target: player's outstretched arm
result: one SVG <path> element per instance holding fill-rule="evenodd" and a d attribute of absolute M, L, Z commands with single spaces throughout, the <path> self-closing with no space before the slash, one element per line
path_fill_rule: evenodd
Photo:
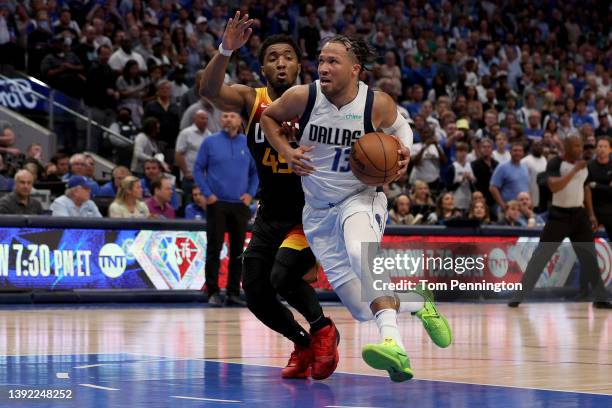
<path fill-rule="evenodd" d="M 399 179 L 407 172 L 408 164 L 410 160 L 410 154 L 409 147 L 411 147 L 413 142 L 413 133 L 406 119 L 399 113 L 395 101 L 387 94 L 376 90 L 375 95 L 372 116 L 373 125 L 375 129 L 382 129 L 384 133 L 393 135 L 397 137 L 400 145 L 398 152 L 400 156 L 399 169 L 395 180 Z"/>
<path fill-rule="evenodd" d="M 312 147 L 299 146 L 298 148 L 293 148 L 290 144 L 282 129 L 282 123 L 287 122 L 291 122 L 302 115 L 306 106 L 308 99 L 308 86 L 301 85 L 292 87 L 288 90 L 279 98 L 274 101 L 269 107 L 265 109 L 260 119 L 260 124 L 263 132 L 266 138 L 275 150 L 284 158 L 295 173 L 301 176 L 311 174 L 315 169 L 306 162 L 311 160 L 304 154 L 312 149 Z"/>
<path fill-rule="evenodd" d="M 245 106 L 250 107 L 254 101 L 255 95 L 255 90 L 247 86 L 239 85 L 228 86 L 224 84 L 225 75 L 230 57 L 217 52 L 213 57 L 206 67 L 203 73 L 200 89 L 200 95 L 207 98 L 219 109 L 223 111 L 233 111 L 241 113 Z M 239 10 L 233 18 L 230 18 L 226 26 L 222 41 L 222 48 L 229 51 L 234 51 L 240 49 L 247 41 L 252 31 L 250 27 L 254 21 L 246 15 L 241 18 Z"/>

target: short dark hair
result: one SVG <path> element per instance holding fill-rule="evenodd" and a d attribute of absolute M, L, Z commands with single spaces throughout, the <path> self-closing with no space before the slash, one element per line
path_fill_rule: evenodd
<path fill-rule="evenodd" d="M 109 45 L 105 44 L 103 44 L 99 46 L 96 52 L 97 52 L 97 55 L 101 55 L 100 54 L 103 49 L 107 49 L 111 51 L 112 51 L 112 49 Z"/>
<path fill-rule="evenodd" d="M 146 118 L 145 118 L 142 125 L 142 129 L 144 133 L 148 135 L 152 133 L 157 127 L 160 123 L 158 119 L 154 117 L 148 117 Z"/>
<path fill-rule="evenodd" d="M 68 154 L 61 152 L 59 152 L 57 153 L 51 157 L 50 162 L 51 162 L 56 165 L 57 165 L 59 161 L 65 159 L 69 159 L 70 156 Z"/>
<path fill-rule="evenodd" d="M 333 43 L 339 43 L 344 45 L 349 52 L 353 54 L 361 66 L 361 71 L 370 70 L 372 64 L 376 55 L 374 50 L 368 43 L 368 42 L 362 39 L 350 37 L 343 35 L 334 35 L 327 40 L 324 44 Z"/>
<path fill-rule="evenodd" d="M 298 61 L 301 60 L 302 55 L 301 50 L 298 45 L 296 41 L 291 37 L 287 35 L 281 34 L 269 36 L 261 45 L 258 56 L 259 62 L 263 66 L 265 54 L 268 48 L 273 45 L 278 44 L 287 44 L 292 47 L 297 57 Z"/>
<path fill-rule="evenodd" d="M 170 180 L 170 178 L 166 176 L 163 175 L 159 177 L 152 181 L 151 186 L 151 194 L 154 195 L 156 190 L 161 188 L 162 182 L 164 180 Z"/>

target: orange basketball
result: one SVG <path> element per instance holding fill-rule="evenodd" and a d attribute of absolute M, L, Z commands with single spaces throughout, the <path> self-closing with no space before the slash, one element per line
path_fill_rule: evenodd
<path fill-rule="evenodd" d="M 399 169 L 399 161 L 400 157 L 398 152 L 400 145 L 397 139 L 393 136 L 378 132 L 373 132 L 365 135 L 358 139 L 353 145 L 350 156 L 350 167 L 354 175 L 363 183 L 370 186 L 379 186 L 388 183 L 396 177 Z"/>

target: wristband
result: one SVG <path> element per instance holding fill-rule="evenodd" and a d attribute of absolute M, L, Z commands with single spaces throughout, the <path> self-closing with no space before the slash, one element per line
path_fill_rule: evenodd
<path fill-rule="evenodd" d="M 229 57 L 232 55 L 233 51 L 231 50 L 227 50 L 223 48 L 222 43 L 220 43 L 218 49 L 219 53 L 224 56 Z"/>

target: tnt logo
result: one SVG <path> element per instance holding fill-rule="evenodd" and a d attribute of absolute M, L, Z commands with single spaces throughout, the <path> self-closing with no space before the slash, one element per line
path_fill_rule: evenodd
<path fill-rule="evenodd" d="M 177 281 L 181 281 L 191 266 L 199 252 L 198 248 L 194 241 L 189 237 L 168 237 L 163 239 L 160 246 L 161 251 L 161 257 L 165 264 L 172 273 Z"/>
<path fill-rule="evenodd" d="M 494 248 L 489 254 L 488 259 L 488 263 L 489 269 L 492 275 L 498 278 L 503 278 L 506 274 L 508 270 L 508 260 L 505 253 L 502 249 L 498 248 Z"/>
<path fill-rule="evenodd" d="M 114 243 L 109 243 L 104 245 L 100 251 L 98 258 L 98 264 L 102 272 L 109 278 L 117 278 L 121 276 L 125 270 L 127 261 L 126 256 L 122 248 L 118 245 Z"/>

